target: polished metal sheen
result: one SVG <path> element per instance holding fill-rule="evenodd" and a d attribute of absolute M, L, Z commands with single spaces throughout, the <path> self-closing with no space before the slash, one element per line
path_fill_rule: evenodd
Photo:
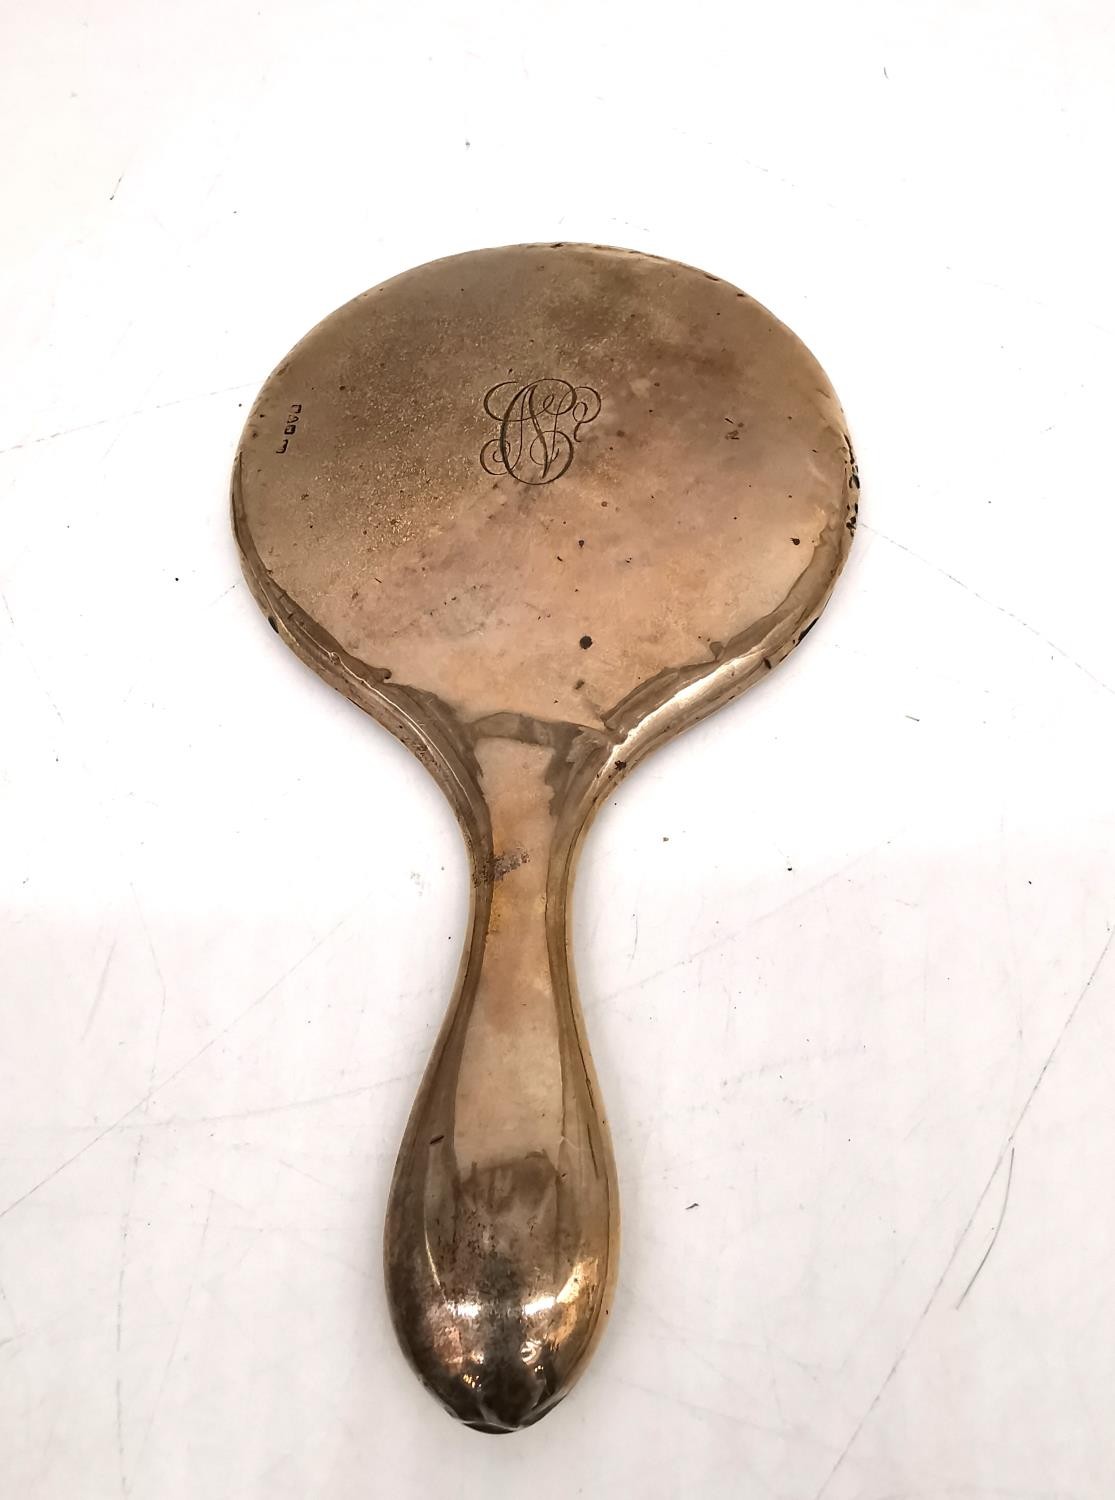
<path fill-rule="evenodd" d="M 569 897 L 577 851 L 595 808 L 649 751 L 765 676 L 807 632 L 825 603 L 854 533 L 859 483 L 843 416 L 826 376 L 796 337 L 752 299 L 717 277 L 656 257 L 593 245 L 516 246 L 457 256 L 411 270 L 353 300 L 309 333 L 269 378 L 247 422 L 232 479 L 233 520 L 248 583 L 275 630 L 302 659 L 404 742 L 434 775 L 455 808 L 471 855 L 473 906 L 457 988 L 418 1094 L 398 1158 L 386 1214 L 387 1297 L 401 1346 L 420 1379 L 450 1412 L 481 1432 L 507 1432 L 537 1421 L 568 1392 L 603 1329 L 616 1276 L 619 1216 L 613 1157 L 570 964 Z"/>

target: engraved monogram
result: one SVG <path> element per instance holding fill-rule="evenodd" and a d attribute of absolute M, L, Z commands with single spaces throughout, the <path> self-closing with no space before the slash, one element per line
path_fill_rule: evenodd
<path fill-rule="evenodd" d="M 499 424 L 498 435 L 484 443 L 480 455 L 481 466 L 490 474 L 507 473 L 524 484 L 547 484 L 559 478 L 569 469 L 582 428 L 597 417 L 601 408 L 600 394 L 589 386 L 575 386 L 561 379 L 546 378 L 531 382 L 504 381 L 487 390 L 483 402 L 485 412 Z"/>

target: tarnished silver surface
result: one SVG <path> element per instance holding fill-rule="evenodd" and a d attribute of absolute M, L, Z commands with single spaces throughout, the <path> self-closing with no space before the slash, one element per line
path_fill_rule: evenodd
<path fill-rule="evenodd" d="M 843 417 L 827 378 L 796 337 L 754 301 L 720 279 L 670 261 L 605 247 L 550 244 L 478 252 L 421 266 L 357 298 L 312 331 L 268 380 L 248 420 L 233 476 L 233 519 L 249 585 L 278 632 L 306 662 L 410 746 L 450 796 L 469 846 L 473 876 L 472 917 L 457 988 L 404 1135 L 389 1201 L 385 1241 L 388 1296 L 401 1345 L 420 1378 L 450 1411 L 481 1431 L 505 1432 L 535 1422 L 570 1389 L 606 1320 L 618 1254 L 618 1206 L 612 1153 L 570 967 L 567 906 L 577 850 L 596 806 L 647 752 L 763 676 L 800 640 L 823 606 L 854 534 L 858 480 Z"/>

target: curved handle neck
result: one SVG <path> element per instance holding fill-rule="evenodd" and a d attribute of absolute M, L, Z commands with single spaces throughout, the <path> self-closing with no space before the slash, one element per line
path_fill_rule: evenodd
<path fill-rule="evenodd" d="M 505 739 L 484 739 L 476 749 L 483 793 L 491 815 L 491 852 L 478 855 L 473 879 L 488 899 L 475 901 L 473 942 L 479 946 L 479 971 L 467 996 L 467 1026 L 459 1065 L 454 1112 L 454 1145 L 459 1162 L 487 1166 L 508 1155 L 539 1150 L 554 1159 L 562 1134 L 561 1027 L 571 996 L 565 926 L 565 909 L 572 851 L 555 814 L 553 788 L 546 782 L 554 751 L 540 745 Z"/>

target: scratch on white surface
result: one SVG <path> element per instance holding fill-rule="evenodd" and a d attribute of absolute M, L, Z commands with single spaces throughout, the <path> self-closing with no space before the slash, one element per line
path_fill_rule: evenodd
<path fill-rule="evenodd" d="M 1109 934 L 1028 1094 L 987 1179 L 913 1328 L 903 1344 L 874 1397 L 855 1425 L 836 1461 L 814 1496 L 814 1500 L 821 1500 L 904 1361 L 909 1350 L 936 1301 L 1009 1150 L 1013 1152 L 1014 1140 L 1043 1081 L 1115 941 L 1115 929 Z"/>
<path fill-rule="evenodd" d="M 0 1281 L 0 1300 L 6 1311 L 9 1324 L 12 1330 L 12 1336 L 17 1337 L 22 1333 L 16 1318 L 15 1313 L 2 1281 Z M 11 1342 L 13 1338 L 6 1338 L 0 1341 L 0 1345 Z"/>
<path fill-rule="evenodd" d="M 132 1165 L 131 1181 L 122 1226 L 116 1306 L 116 1352 L 117 1366 L 115 1383 L 116 1435 L 121 1494 L 126 1496 L 129 1492 L 125 1446 L 125 1416 L 122 1379 L 122 1353 L 125 1295 L 128 1248 L 140 1161 L 147 1137 L 141 1133 L 138 1138 Z M 146 1111 L 152 1098 L 167 1004 L 167 987 L 152 935 L 134 885 L 130 884 L 133 899 L 150 950 L 152 961 L 160 987 L 160 1008 L 153 1041 L 148 1075 L 146 1096 L 141 1107 Z"/>
<path fill-rule="evenodd" d="M 815 1051 L 776 1059 L 732 1073 L 725 1081 L 729 1084 L 760 1078 L 786 1070 L 855 1057 L 863 1057 L 865 1046 L 861 1043 L 850 1046 L 820 1048 Z"/>
<path fill-rule="evenodd" d="M 208 609 L 212 608 L 230 593 L 238 587 L 239 580 L 235 579 L 204 607 Z"/>
<path fill-rule="evenodd" d="M 1025 306 L 1039 308 L 1058 324 L 1065 327 L 1081 327 L 1100 333 L 1109 338 L 1115 337 L 1115 329 L 1079 314 L 1061 302 L 1047 302 L 1026 293 L 1018 286 L 1004 285 L 977 275 L 966 269 L 959 273 L 964 282 L 996 293 L 1003 297 Z M 1053 430 L 1057 424 L 1053 423 L 1042 429 L 1043 433 Z M 956 275 L 954 268 L 945 267 L 946 271 Z"/>
<path fill-rule="evenodd" d="M 1015 1156 L 1015 1147 L 1011 1146 L 1007 1175 L 1002 1206 L 988 1245 L 969 1281 L 955 1304 L 958 1311 L 970 1292 L 987 1261 L 996 1242 L 1003 1225 L 1009 1200 Z"/>
<path fill-rule="evenodd" d="M 915 1249 L 920 1243 L 923 1233 L 952 1195 L 951 1188 L 932 1201 L 925 1213 L 921 1215 L 907 1241 L 904 1251 L 880 1290 L 870 1310 L 850 1344 L 848 1351 L 835 1372 L 842 1377 L 870 1328 L 898 1282 Z"/>
<path fill-rule="evenodd" d="M 354 908 L 336 923 L 278 978 L 181 1064 L 152 1087 L 112 1122 L 25 1191 L 0 1209 L 0 1220 L 26 1202 L 115 1131 L 134 1115 L 144 1109 L 157 1094 L 176 1080 L 221 1041 L 250 1014 L 269 998 L 292 974 L 322 948 L 351 918 L 360 907 Z"/>
<path fill-rule="evenodd" d="M 639 1310 L 642 1320 L 655 1323 L 664 1338 L 678 1345 L 685 1355 L 709 1370 L 723 1382 L 734 1382 L 738 1375 L 738 1358 L 740 1351 L 746 1351 L 761 1360 L 768 1358 L 769 1351 L 766 1344 L 755 1339 L 748 1339 L 735 1332 L 730 1335 L 718 1336 L 708 1333 L 702 1335 L 699 1347 L 694 1344 L 691 1327 L 681 1327 L 663 1314 L 657 1301 L 629 1289 L 628 1298 Z M 816 1382 L 819 1367 L 803 1361 L 776 1346 L 775 1353 L 782 1363 L 793 1367 Z M 835 1445 L 819 1438 L 805 1438 L 801 1439 L 831 1450 Z M 712 1358 L 710 1350 L 726 1350 L 723 1361 Z M 778 1431 L 757 1422 L 751 1422 L 759 1430 Z"/>
<path fill-rule="evenodd" d="M 334 937 L 359 909 L 359 905 L 353 908 L 334 924 L 321 938 L 317 940 L 275 980 L 269 985 L 171 1074 L 155 1088 L 156 1093 L 174 1081 L 218 1044 L 237 1026 L 271 997 L 289 978 Z"/>
<path fill-rule="evenodd" d="M 308 1172 L 282 1157 L 276 1158 L 283 1168 L 323 1188 L 339 1197 L 352 1201 L 362 1201 L 363 1193 L 356 1193 L 339 1187 L 312 1173 Z"/>
<path fill-rule="evenodd" d="M 85 1040 L 92 1026 L 102 1001 L 110 967 L 117 943 L 114 939 L 104 963 L 85 1024 L 81 1033 L 81 1041 Z"/>
<path fill-rule="evenodd" d="M 782 1402 L 777 1372 L 777 1363 L 774 1346 L 770 1333 L 770 1329 L 765 1302 L 760 1298 L 758 1302 L 758 1314 L 766 1350 L 766 1361 L 769 1373 L 770 1388 L 780 1425 L 788 1431 L 791 1426 Z"/>
<path fill-rule="evenodd" d="M 60 723 L 64 724 L 64 718 L 58 705 L 51 693 L 17 627 L 6 595 L 0 589 L 0 596 L 15 639 L 23 653 L 28 665 L 48 704 Z"/>
<path fill-rule="evenodd" d="M 732 152 L 733 165 L 737 165 L 786 188 L 798 199 L 817 204 L 837 215 L 846 223 L 857 226 L 868 234 L 874 229 L 870 221 L 851 211 L 847 203 L 840 203 L 819 193 L 813 185 L 793 180 L 772 168 Z M 701 151 L 717 151 L 720 147 L 720 143 L 702 134 L 686 130 L 682 126 L 671 125 L 670 133 L 682 139 L 697 142 Z"/>
<path fill-rule="evenodd" d="M 400 1082 L 414 1081 L 423 1070 L 415 1069 L 347 1089 L 271 1105 L 230 1112 L 192 1116 L 170 1116 L 144 1122 L 144 1128 L 177 1127 L 239 1121 L 308 1109 L 339 1100 L 365 1095 Z"/>
<path fill-rule="evenodd" d="M 134 884 L 130 882 L 129 886 L 133 899 L 146 939 L 157 978 L 160 984 L 161 996 L 160 1012 L 147 1085 L 150 1092 L 158 1062 L 159 1048 L 167 1001 L 167 987 L 152 934 Z"/>
<path fill-rule="evenodd" d="M 617 1384 L 703 1417 L 711 1417 L 734 1426 L 776 1437 L 795 1444 L 804 1442 L 821 1447 L 828 1446 L 822 1440 L 794 1428 L 782 1428 L 753 1420 L 737 1412 L 731 1412 L 681 1397 L 675 1393 L 649 1387 L 624 1375 L 614 1375 L 613 1380 Z M 762 1485 L 765 1493 L 775 1494 L 752 1466 L 747 1465 L 749 1475 Z"/>
<path fill-rule="evenodd" d="M 860 529 L 869 532 L 898 550 L 906 554 L 946 579 L 991 609 L 1007 618 L 1032 635 L 1044 645 L 1067 662 L 1105 692 L 1115 697 L 1115 688 L 1097 676 L 1088 668 L 1024 619 L 1010 610 L 985 596 L 939 565 L 918 553 L 908 546 L 865 522 L 859 521 Z"/>
<path fill-rule="evenodd" d="M 11 1331 L 10 1335 L 0 1339 L 0 1349 L 12 1344 L 12 1360 L 10 1365 L 5 1357 L 4 1370 L 4 1383 L 6 1391 L 5 1413 L 14 1419 L 8 1423 L 14 1429 L 15 1386 L 19 1386 L 22 1424 L 24 1430 L 29 1432 L 31 1425 L 32 1407 L 30 1385 L 26 1364 L 19 1359 L 19 1343 L 23 1339 L 25 1331 L 17 1318 L 15 1309 L 2 1282 L 0 1282 L 0 1302 L 5 1310 Z M 52 1436 L 56 1415 L 52 1418 L 49 1432 Z"/>
<path fill-rule="evenodd" d="M 116 1295 L 115 1351 L 116 1355 L 115 1396 L 115 1429 L 121 1494 L 126 1496 L 129 1490 L 126 1464 L 124 1434 L 125 1419 L 122 1380 L 122 1353 L 127 1252 L 139 1165 L 145 1139 L 140 1135 L 134 1152 L 128 1197 L 122 1221 L 120 1253 Z"/>
<path fill-rule="evenodd" d="M 701 948 L 685 950 L 680 957 L 629 983 L 612 988 L 602 999 L 611 1001 L 629 992 L 649 985 L 680 968 L 685 968 L 710 954 L 750 939 L 746 930 L 733 929 L 712 939 Z M 771 907 L 754 915 L 750 920 L 753 927 L 776 916 L 797 903 L 806 900 L 849 871 L 870 858 L 883 846 L 883 841 L 876 841 L 810 885 L 798 888 Z M 601 914 L 597 911 L 594 915 L 598 927 Z"/>
<path fill-rule="evenodd" d="M 156 1418 L 168 1377 L 175 1360 L 182 1334 L 196 1288 L 198 1275 L 209 1230 L 216 1193 L 210 1188 L 206 1213 L 198 1245 L 191 1269 L 189 1282 L 171 1344 L 156 1393 L 137 1459 L 137 1465 L 142 1463 Z"/>
<path fill-rule="evenodd" d="M 343 1256 L 310 1241 L 295 1227 L 285 1224 L 260 1225 L 262 1233 L 280 1235 L 290 1243 L 296 1245 L 316 1258 L 328 1261 L 341 1267 L 364 1283 L 382 1284 L 382 1272 L 377 1268 L 373 1270 L 365 1263 L 356 1264 Z"/>
<path fill-rule="evenodd" d="M 233 385 L 200 393 L 195 393 L 123 413 L 112 415 L 36 437 L 0 449 L 0 457 L 18 451 L 50 443 L 60 439 L 115 423 L 120 423 L 154 414 L 180 405 L 254 388 L 254 382 L 241 382 Z"/>
<path fill-rule="evenodd" d="M 141 1099 L 131 1106 L 113 1122 L 106 1126 L 83 1146 L 66 1158 L 35 1184 L 0 1210 L 0 1220 L 27 1201 L 114 1131 L 142 1106 L 145 1101 Z"/>
<path fill-rule="evenodd" d="M 140 1162 L 147 1137 L 140 1133 L 133 1158 L 130 1186 L 122 1222 L 120 1256 L 116 1300 L 116 1368 L 115 1389 L 116 1436 L 121 1495 L 129 1494 L 125 1444 L 125 1414 L 122 1377 L 122 1350 L 128 1249 Z M 134 885 L 130 885 L 132 896 L 147 940 L 161 993 L 158 1020 L 156 1025 L 148 1074 L 147 1095 L 141 1106 L 146 1111 L 152 1095 L 167 1004 L 167 988 L 152 936 Z"/>

